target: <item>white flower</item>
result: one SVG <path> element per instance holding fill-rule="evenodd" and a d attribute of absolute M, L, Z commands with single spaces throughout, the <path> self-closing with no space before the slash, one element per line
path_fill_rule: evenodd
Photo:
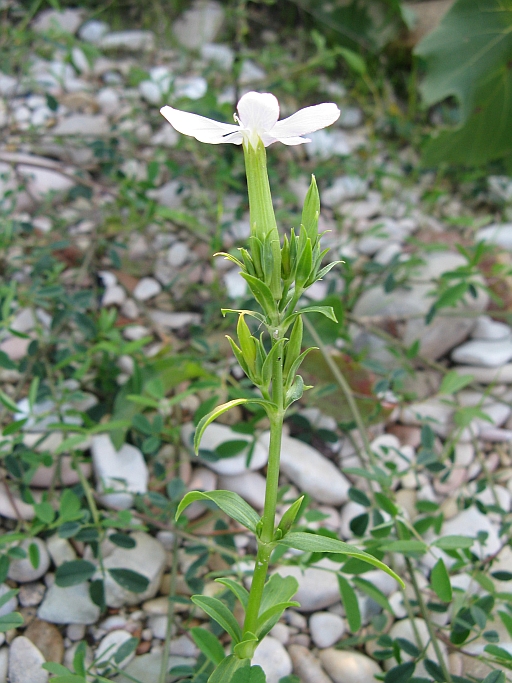
<path fill-rule="evenodd" d="M 326 127 L 335 122 L 341 113 L 335 103 L 326 103 L 305 108 L 285 119 L 279 121 L 279 104 L 275 96 L 269 93 L 247 92 L 237 104 L 238 115 L 234 117 L 238 125 L 222 123 L 191 113 L 181 111 L 165 105 L 160 112 L 178 132 L 195 138 L 199 141 L 212 144 L 226 143 L 241 144 L 245 141 L 255 147 L 260 139 L 266 147 L 277 141 L 287 145 L 299 145 L 311 140 L 302 136 Z"/>

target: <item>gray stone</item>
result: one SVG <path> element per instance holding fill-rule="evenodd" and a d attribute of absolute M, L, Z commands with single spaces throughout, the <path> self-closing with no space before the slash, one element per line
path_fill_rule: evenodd
<path fill-rule="evenodd" d="M 0 515 L 15 520 L 20 519 L 29 520 L 33 519 L 35 513 L 32 506 L 22 501 L 18 496 L 11 492 L 8 493 L 6 486 L 3 482 L 0 482 Z"/>
<path fill-rule="evenodd" d="M 106 51 L 111 50 L 121 50 L 133 52 L 139 52 L 152 51 L 155 47 L 155 37 L 153 31 L 133 30 L 128 30 L 109 33 L 103 36 L 99 41 L 100 48 Z"/>
<path fill-rule="evenodd" d="M 162 102 L 163 97 L 163 93 L 161 88 L 158 83 L 151 80 L 145 80 L 140 83 L 138 87 L 139 92 L 142 98 L 151 104 L 158 105 Z"/>
<path fill-rule="evenodd" d="M 252 664 L 261 666 L 266 675 L 267 683 L 278 683 L 281 678 L 292 674 L 292 663 L 289 655 L 284 647 L 277 639 L 267 635 L 260 643 L 256 649 L 252 660 Z"/>
<path fill-rule="evenodd" d="M 150 299 L 159 294 L 163 290 L 159 282 L 153 278 L 149 277 L 143 277 L 137 284 L 133 292 L 134 298 L 140 301 L 146 301 Z"/>
<path fill-rule="evenodd" d="M 9 649 L 6 647 L 2 647 L 0 650 L 0 683 L 7 683 L 8 665 L 9 653 Z"/>
<path fill-rule="evenodd" d="M 101 640 L 95 653 L 96 662 L 95 667 L 96 671 L 101 674 L 108 668 L 108 662 L 114 657 L 121 646 L 132 638 L 132 633 L 122 629 L 118 629 L 110 632 Z M 132 652 L 119 662 L 115 662 L 119 668 L 124 669 L 135 656 L 135 652 Z"/>
<path fill-rule="evenodd" d="M 63 119 L 50 131 L 53 136 L 77 136 L 81 137 L 90 136 L 107 136 L 110 132 L 110 127 L 106 116 L 102 114 L 95 115 L 83 114 L 75 114 Z"/>
<path fill-rule="evenodd" d="M 342 176 L 335 179 L 333 184 L 322 193 L 322 204 L 328 207 L 336 207 L 346 200 L 364 197 L 368 191 L 368 181 L 358 176 Z"/>
<path fill-rule="evenodd" d="M 281 470 L 300 490 L 306 492 L 319 502 L 330 505 L 340 505 L 346 501 L 350 485 L 349 481 L 332 462 L 311 446 L 302 441 L 283 435 L 281 453 Z M 267 450 L 269 446 L 269 432 L 265 432 L 260 436 L 259 441 Z"/>
<path fill-rule="evenodd" d="M 340 596 L 338 583 L 335 572 L 339 569 L 339 566 L 327 559 L 323 559 L 315 565 L 322 568 L 308 568 L 304 569 L 294 566 L 282 566 L 277 569 L 275 573 L 279 573 L 282 577 L 291 576 L 297 579 L 299 586 L 298 591 L 293 598 L 300 603 L 300 607 L 295 609 L 305 612 L 312 612 L 321 610 L 340 602 Z"/>
<path fill-rule="evenodd" d="M 47 540 L 48 551 L 55 566 L 57 567 L 61 565 L 65 562 L 72 561 L 77 559 L 75 550 L 71 544 L 67 539 L 60 538 L 56 533 Z"/>
<path fill-rule="evenodd" d="M 475 237 L 475 241 L 482 241 L 499 246 L 507 250 L 512 250 L 512 223 L 507 223 L 503 224 L 493 224 L 477 231 Z"/>
<path fill-rule="evenodd" d="M 415 644 L 422 650 L 428 644 L 425 657 L 437 661 L 436 651 L 431 643 L 427 625 L 423 619 L 415 617 L 414 622 L 415 630 L 409 619 L 403 619 L 395 622 L 389 632 L 390 638 L 403 638 L 409 640 Z M 424 667 L 423 660 L 417 664 L 414 674 L 419 677 L 430 676 Z M 445 644 L 438 640 L 438 644 L 444 661 L 447 662 L 447 652 Z M 395 658 L 385 660 L 384 665 L 387 671 L 397 664 Z M 401 652 L 402 657 L 402 661 L 409 661 L 413 658 L 405 652 Z M 417 643 L 415 635 L 416 631 L 419 635 L 421 643 Z"/>
<path fill-rule="evenodd" d="M 82 41 L 97 44 L 101 41 L 102 37 L 109 32 L 109 26 L 107 23 L 97 20 L 89 20 L 81 26 L 78 33 L 79 37 Z"/>
<path fill-rule="evenodd" d="M 169 265 L 173 267 L 178 268 L 182 266 L 186 263 L 190 256 L 190 250 L 187 244 L 183 242 L 178 241 L 173 244 L 169 249 L 167 253 L 167 261 Z"/>
<path fill-rule="evenodd" d="M 324 671 L 320 662 L 314 654 L 307 649 L 309 648 L 296 644 L 289 645 L 288 651 L 292 661 L 294 673 L 299 676 L 301 683 L 332 683 L 332 680 Z"/>
<path fill-rule="evenodd" d="M 92 601 L 89 594 L 89 584 L 85 582 L 77 585 L 63 588 L 53 584 L 47 591 L 43 601 L 38 610 L 38 618 L 52 623 L 61 624 L 92 624 L 96 622 L 100 615 L 100 609 Z"/>
<path fill-rule="evenodd" d="M 334 683 L 375 683 L 374 675 L 382 672 L 377 663 L 369 657 L 358 652 L 345 650 L 338 650 L 331 648 L 319 652 L 319 657 L 323 666 L 332 679 Z"/>
<path fill-rule="evenodd" d="M 33 607 L 39 605 L 43 599 L 46 589 L 43 583 L 37 582 L 27 583 L 20 586 L 18 597 L 20 604 L 24 607 Z"/>
<path fill-rule="evenodd" d="M 221 476 L 219 479 L 219 488 L 229 490 L 238 494 L 252 506 L 262 511 L 264 505 L 265 497 L 266 480 L 260 473 L 247 471 L 234 476 Z"/>
<path fill-rule="evenodd" d="M 11 560 L 8 573 L 8 578 L 19 583 L 27 583 L 38 579 L 46 573 L 50 565 L 50 558 L 44 541 L 36 537 L 35 538 L 23 540 L 20 546 L 27 554 L 27 558 Z M 29 558 L 29 547 L 34 544 L 37 548 L 39 556 L 39 562 L 37 567 L 34 568 Z"/>
<path fill-rule="evenodd" d="M 339 615 L 328 612 L 316 612 L 310 617 L 309 624 L 311 636 L 314 643 L 317 647 L 322 649 L 330 647 L 336 643 L 345 632 L 345 622 Z"/>
<path fill-rule="evenodd" d="M 15 595 L 0 607 L 0 617 L 4 616 L 16 610 L 18 606 L 18 601 Z M 3 583 L 0 586 L 0 598 L 11 590 L 10 586 Z"/>
<path fill-rule="evenodd" d="M 155 310 L 148 311 L 150 317 L 156 325 L 172 330 L 182 329 L 190 325 L 199 324 L 201 320 L 200 314 L 188 312 L 182 312 L 178 311 L 174 312 Z"/>
<path fill-rule="evenodd" d="M 489 340 L 475 339 L 464 344 L 453 350 L 451 356 L 452 360 L 457 363 L 496 368 L 505 364 L 512 358 L 512 341 L 510 337 L 499 340 Z"/>
<path fill-rule="evenodd" d="M 116 683 L 133 683 L 133 678 L 142 683 L 154 683 L 158 680 L 160 673 L 162 654 L 156 651 L 136 657 L 125 669 L 126 676 L 121 674 L 113 679 Z M 192 658 L 176 656 L 170 656 L 169 658 L 167 670 L 179 666 L 193 666 L 196 662 Z"/>
<path fill-rule="evenodd" d="M 200 49 L 201 57 L 207 62 L 212 63 L 226 71 L 230 71 L 234 60 L 234 53 L 231 47 L 224 44 L 212 43 L 200 44 Z"/>
<path fill-rule="evenodd" d="M 135 593 L 122 587 L 107 573 L 105 580 L 105 598 L 108 606 L 116 608 L 126 605 L 135 605 L 154 597 L 158 591 L 166 562 L 166 553 L 160 542 L 143 532 L 133 532 L 132 537 L 136 542 L 136 547 L 129 549 L 117 547 L 104 559 L 105 569 L 129 569 L 146 577 L 149 581 L 147 589 L 140 593 Z"/>
<path fill-rule="evenodd" d="M 113 488 L 115 492 L 102 493 L 102 501 L 107 505 L 119 509 L 127 509 L 133 504 L 133 493 L 146 493 L 149 474 L 144 458 L 140 450 L 129 444 L 123 444 L 120 450 L 116 452 L 109 435 L 97 435 L 92 438 L 91 448 L 94 472 L 98 482 L 98 490 L 102 492 Z"/>
<path fill-rule="evenodd" d="M 226 441 L 237 440 L 246 440 L 249 446 L 236 456 L 219 460 L 215 462 L 207 462 L 204 464 L 218 474 L 225 475 L 237 475 L 250 470 L 257 470 L 263 467 L 267 463 L 268 457 L 268 448 L 258 439 L 253 450 L 252 456 L 249 468 L 246 467 L 247 453 L 250 444 L 252 440 L 249 436 L 234 432 L 232 429 L 225 425 L 213 423 L 208 426 L 204 432 L 200 447 L 202 449 L 214 451 L 218 445 Z M 182 426 L 182 441 L 189 448 L 191 448 L 192 436 L 194 432 L 193 424 L 189 423 Z"/>
<path fill-rule="evenodd" d="M 184 12 L 174 24 L 172 28 L 176 40 L 185 48 L 194 50 L 198 49 L 203 45 L 214 41 L 222 26 L 224 21 L 224 10 L 221 4 L 212 0 L 196 0 L 193 4 L 191 8 Z"/>
<path fill-rule="evenodd" d="M 487 316 L 483 315 L 478 317 L 474 328 L 471 335 L 472 339 L 493 340 L 502 340 L 511 336 L 512 332 L 512 328 L 508 325 L 502 322 L 496 321 Z"/>
<path fill-rule="evenodd" d="M 17 636 L 10 645 L 8 670 L 10 683 L 42 683 L 48 682 L 49 673 L 40 667 L 45 663 L 45 658 L 36 646 L 27 638 L 23 636 Z"/>
<path fill-rule="evenodd" d="M 48 9 L 38 14 L 32 25 L 33 30 L 39 33 L 46 32 L 50 30 L 55 30 L 64 33 L 74 35 L 83 21 L 85 13 L 84 9 L 67 9 L 60 11 L 53 9 Z"/>
<path fill-rule="evenodd" d="M 493 368 L 477 366 L 471 366 L 467 365 L 454 367 L 454 370 L 461 375 L 472 375 L 475 381 L 484 384 L 508 384 L 512 383 L 512 363 L 508 363 L 498 368 Z"/>

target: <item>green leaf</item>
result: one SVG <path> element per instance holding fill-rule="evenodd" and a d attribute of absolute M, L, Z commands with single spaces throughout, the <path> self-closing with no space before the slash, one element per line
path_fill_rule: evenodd
<path fill-rule="evenodd" d="M 304 308 L 300 309 L 299 314 L 312 313 L 317 313 L 321 314 L 330 320 L 336 323 L 339 322 L 335 314 L 332 306 L 323 306 L 318 305 L 314 306 L 308 306 Z"/>
<path fill-rule="evenodd" d="M 247 282 L 255 298 L 263 310 L 267 315 L 276 313 L 276 302 L 269 287 L 264 282 L 253 276 L 242 272 L 241 275 Z"/>
<path fill-rule="evenodd" d="M 149 584 L 149 579 L 145 576 L 133 570 L 121 568 L 114 568 L 108 570 L 109 573 L 114 580 L 121 586 L 127 590 L 136 593 L 143 593 L 147 588 Z"/>
<path fill-rule="evenodd" d="M 354 487 L 350 487 L 348 493 L 349 499 L 365 507 L 371 507 L 371 502 L 367 495 L 362 491 Z"/>
<path fill-rule="evenodd" d="M 250 667 L 250 660 L 246 659 L 241 660 L 234 655 L 230 655 L 224 659 L 211 675 L 208 680 L 208 683 L 231 683 L 236 672 L 241 669 L 245 669 Z"/>
<path fill-rule="evenodd" d="M 461 375 L 454 371 L 449 371 L 444 377 L 438 392 L 440 394 L 454 394 L 469 384 L 474 380 L 474 376 L 470 375 Z"/>
<path fill-rule="evenodd" d="M 489 673 L 482 681 L 482 683 L 506 683 L 506 679 L 505 674 L 503 671 L 494 670 Z"/>
<path fill-rule="evenodd" d="M 426 151 L 426 162 L 432 163 L 440 160 L 466 164 L 482 164 L 489 160 L 507 155 L 512 151 L 509 123 L 512 116 L 512 77 L 509 66 L 512 55 L 512 5 L 509 0 L 486 0 L 480 3 L 473 0 L 458 0 L 446 14 L 437 29 L 425 37 L 415 49 L 416 54 L 424 60 L 426 68 L 426 76 L 420 88 L 424 102 L 428 106 L 452 96 L 459 100 L 461 115 L 461 126 L 457 130 L 444 132 L 432 140 Z"/>
<path fill-rule="evenodd" d="M 82 514 L 80 500 L 76 494 L 70 489 L 64 489 L 60 499 L 59 508 L 60 522 L 71 521 L 81 518 Z"/>
<path fill-rule="evenodd" d="M 468 288 L 468 282 L 461 282 L 446 289 L 439 297 L 435 304 L 435 308 L 437 309 L 456 306 L 466 293 Z"/>
<path fill-rule="evenodd" d="M 394 667 L 387 672 L 384 678 L 384 683 L 407 683 L 411 678 L 414 672 L 415 668 L 415 662 L 406 662 Z"/>
<path fill-rule="evenodd" d="M 0 597 L 0 608 L 19 593 L 19 589 L 10 589 L 3 593 Z"/>
<path fill-rule="evenodd" d="M 374 496 L 377 504 L 379 508 L 394 517 L 399 513 L 399 509 L 388 496 L 380 492 L 375 492 Z"/>
<path fill-rule="evenodd" d="M 432 588 L 441 601 L 446 602 L 451 602 L 452 598 L 452 589 L 449 576 L 445 565 L 441 557 L 436 563 L 432 569 L 430 577 L 430 580 Z"/>
<path fill-rule="evenodd" d="M 22 615 L 17 612 L 11 612 L 11 613 L 4 615 L 0 617 L 0 633 L 6 632 L 12 629 L 18 628 L 23 625 L 24 621 Z"/>
<path fill-rule="evenodd" d="M 45 524 L 51 524 L 55 517 L 55 512 L 53 508 L 50 503 L 46 502 L 43 502 L 34 504 L 34 510 L 37 518 Z"/>
<path fill-rule="evenodd" d="M 282 517 L 277 528 L 277 532 L 281 532 L 281 538 L 285 536 L 288 532 L 294 523 L 297 515 L 302 505 L 304 499 L 304 495 L 303 495 L 295 501 L 285 512 Z"/>
<path fill-rule="evenodd" d="M 310 185 L 305 198 L 302 212 L 301 223 L 304 227 L 308 236 L 311 240 L 312 244 L 315 244 L 318 236 L 318 225 L 320 210 L 320 199 L 315 177 L 316 176 L 312 175 Z"/>
<path fill-rule="evenodd" d="M 497 658 L 508 662 L 512 662 L 512 655 L 508 651 L 501 647 L 495 645 L 489 644 L 484 647 L 484 651 L 493 656 Z"/>
<path fill-rule="evenodd" d="M 244 450 L 248 448 L 249 444 L 248 440 L 240 439 L 235 439 L 233 440 L 226 441 L 220 444 L 215 448 L 215 453 L 220 459 L 233 457 L 237 455 Z"/>
<path fill-rule="evenodd" d="M 394 613 L 385 595 L 373 584 L 371 582 L 356 576 L 352 580 L 355 586 L 365 593 L 384 609 L 393 615 Z"/>
<path fill-rule="evenodd" d="M 451 550 L 469 548 L 473 545 L 474 539 L 470 537 L 466 536 L 458 535 L 449 535 L 438 539 L 434 541 L 431 545 L 435 546 L 444 550 Z"/>
<path fill-rule="evenodd" d="M 255 651 L 258 644 L 258 639 L 256 635 L 250 632 L 245 632 L 243 636 L 243 640 L 239 643 L 234 646 L 233 650 L 235 655 L 241 659 L 252 659 Z"/>
<path fill-rule="evenodd" d="M 36 569 L 39 567 L 40 559 L 40 555 L 39 546 L 35 543 L 30 543 L 28 550 L 28 554 L 30 562 L 33 568 Z"/>
<path fill-rule="evenodd" d="M 427 550 L 427 546 L 424 542 L 416 540 L 397 540 L 393 541 L 388 541 L 383 543 L 379 546 L 381 550 L 394 553 L 400 553 L 406 555 L 410 555 L 425 554 Z"/>
<path fill-rule="evenodd" d="M 237 597 L 245 610 L 247 607 L 249 593 L 245 587 L 240 584 L 232 579 L 227 577 L 223 578 L 219 578 L 215 579 L 216 582 L 221 584 L 225 586 Z"/>
<path fill-rule="evenodd" d="M 266 683 L 266 679 L 265 674 L 262 668 L 258 665 L 253 665 L 247 670 L 240 670 L 236 672 L 232 679 L 230 683 Z"/>
<path fill-rule="evenodd" d="M 277 603 L 270 607 L 258 617 L 256 628 L 256 634 L 259 639 L 263 638 L 273 627 L 277 622 L 285 610 L 291 607 L 300 607 L 300 603 L 296 601 L 287 601 L 285 602 Z"/>
<path fill-rule="evenodd" d="M 211 632 L 199 627 L 193 627 L 189 632 L 194 642 L 201 652 L 217 666 L 222 662 L 225 657 L 224 649 L 216 636 L 214 636 Z"/>
<path fill-rule="evenodd" d="M 55 662 L 46 662 L 42 664 L 42 669 L 46 670 L 53 674 L 58 675 L 69 675 L 70 673 L 69 669 L 59 663 Z"/>
<path fill-rule="evenodd" d="M 69 673 L 68 675 L 62 676 L 58 676 L 51 679 L 52 683 L 84 683 L 86 679 L 81 676 Z"/>
<path fill-rule="evenodd" d="M 199 422 L 196 429 L 194 437 L 194 448 L 196 455 L 198 454 L 200 442 L 203 434 L 208 425 L 221 415 L 228 411 L 233 407 L 250 403 L 255 403 L 264 407 L 268 412 L 268 409 L 275 409 L 275 405 L 268 401 L 257 399 L 238 398 L 230 401 L 219 406 L 202 418 Z"/>
<path fill-rule="evenodd" d="M 136 540 L 132 537 L 127 534 L 115 532 L 109 535 L 109 541 L 120 547 L 124 548 L 129 549 L 136 547 Z"/>
<path fill-rule="evenodd" d="M 225 630 L 232 638 L 235 643 L 241 642 L 242 637 L 241 629 L 233 614 L 222 601 L 213 597 L 200 595 L 196 595 L 191 597 L 192 602 L 201 608 Z"/>
<path fill-rule="evenodd" d="M 58 587 L 67 587 L 79 584 L 91 579 L 96 570 L 96 566 L 90 562 L 85 560 L 72 560 L 74 561 L 65 562 L 57 568 L 55 575 L 55 581 Z"/>
<path fill-rule="evenodd" d="M 511 636 L 512 638 L 512 615 L 510 615 L 510 613 L 503 611 L 498 611 L 498 613 L 504 625 L 508 632 L 509 636 Z"/>
<path fill-rule="evenodd" d="M 5 394 L 1 389 L 0 391 L 0 403 L 2 403 L 7 409 L 16 414 L 18 413 L 18 408 L 16 404 L 11 400 L 7 394 Z"/>
<path fill-rule="evenodd" d="M 337 576 L 341 599 L 345 612 L 349 626 L 351 632 L 355 634 L 361 627 L 362 621 L 357 597 L 355 592 L 347 580 L 339 574 Z"/>
<path fill-rule="evenodd" d="M 256 534 L 256 526 L 260 520 L 258 513 L 244 500 L 237 494 L 230 491 L 219 490 L 208 492 L 191 491 L 184 496 L 179 505 L 174 519 L 178 520 L 185 508 L 193 502 L 200 500 L 208 500 L 213 502 L 224 512 L 233 519 L 252 531 Z"/>
<path fill-rule="evenodd" d="M 354 72 L 360 76 L 364 76 L 367 70 L 366 63 L 361 55 L 347 48 L 343 47 L 337 47 L 337 51 L 345 60 L 348 65 Z"/>
<path fill-rule="evenodd" d="M 367 563 L 384 571 L 391 576 L 404 588 L 404 583 L 400 577 L 382 562 L 373 556 L 357 548 L 357 547 L 338 540 L 323 536 L 301 532 L 292 532 L 279 542 L 282 544 L 300 550 L 312 552 L 325 552 L 343 554 L 360 559 Z"/>

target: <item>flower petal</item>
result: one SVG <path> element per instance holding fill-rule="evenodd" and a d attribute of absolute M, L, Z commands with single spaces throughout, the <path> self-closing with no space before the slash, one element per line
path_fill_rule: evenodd
<path fill-rule="evenodd" d="M 265 132 L 269 131 L 276 123 L 279 117 L 279 104 L 275 96 L 270 93 L 249 92 L 242 96 L 238 103 L 237 108 L 240 120 L 243 128 L 254 131 L 260 135 Z"/>
<path fill-rule="evenodd" d="M 313 132 L 326 127 L 335 122 L 340 117 L 340 111 L 335 103 L 326 103 L 302 109 L 289 117 L 278 122 L 268 131 L 270 135 L 274 136 L 287 145 L 286 138 L 296 138 L 305 134 Z M 301 142 L 288 142 L 288 144 L 301 144 Z"/>
<path fill-rule="evenodd" d="M 169 106 L 165 106 L 161 108 L 160 112 L 177 131 L 185 135 L 191 136 L 201 142 L 213 144 L 217 144 L 227 142 L 237 144 L 241 144 L 243 139 L 238 125 L 222 123 L 192 113 L 180 111 Z"/>

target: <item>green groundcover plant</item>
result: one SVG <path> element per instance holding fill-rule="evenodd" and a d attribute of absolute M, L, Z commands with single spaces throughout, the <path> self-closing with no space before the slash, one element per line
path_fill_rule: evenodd
<path fill-rule="evenodd" d="M 216 598 L 196 594 L 192 599 L 232 637 L 232 653 L 226 656 L 222 647 L 209 648 L 216 666 L 208 683 L 223 683 L 265 679 L 260 667 L 251 667 L 251 659 L 258 644 L 278 621 L 284 610 L 299 604 L 292 599 L 298 588 L 296 579 L 275 574 L 268 578 L 268 565 L 273 552 L 279 545 L 304 551 L 334 553 L 359 559 L 384 570 L 401 582 L 398 576 L 374 556 L 339 540 L 311 533 L 293 531 L 292 527 L 303 500 L 302 495 L 287 510 L 276 525 L 276 512 L 283 419 L 287 410 L 308 389 L 298 371 L 303 360 L 312 348 L 302 351 L 303 324 L 302 315 L 312 311 L 336 319 L 331 307 L 313 306 L 297 311 L 297 305 L 306 289 L 325 275 L 337 262 L 321 267 L 328 250 L 322 250 L 318 226 L 320 204 L 316 183 L 313 176 L 304 204 L 300 229 L 291 231 L 281 244 L 274 213 L 267 172 L 265 147 L 277 141 L 291 146 L 309 142 L 303 135 L 330 125 L 340 116 L 337 106 L 331 103 L 308 107 L 279 122 L 279 103 L 272 94 L 249 92 L 240 99 L 236 124 L 221 123 L 166 106 L 160 110 L 175 129 L 202 142 L 216 144 L 225 142 L 243 145 L 249 197 L 251 232 L 248 248 L 240 249 L 240 259 L 230 254 L 222 254 L 238 266 L 259 306 L 259 310 L 222 310 L 238 314 L 237 343 L 229 337 L 233 352 L 246 375 L 260 391 L 261 398 L 239 398 L 219 406 L 200 421 L 196 430 L 194 444 L 197 453 L 205 428 L 219 416 L 234 407 L 253 402 L 264 408 L 270 423 L 270 440 L 264 511 L 262 517 L 238 495 L 230 491 L 188 492 L 178 506 L 176 517 L 180 516 L 187 506 L 198 500 L 212 501 L 229 516 L 255 534 L 258 549 L 250 590 L 229 577 L 216 579 L 233 593 L 243 606 L 245 615 L 242 628 L 224 603 Z M 208 631 L 200 630 L 194 635 L 197 642 L 206 644 L 217 640 Z M 245 318 L 255 318 L 261 331 L 260 337 L 253 335 Z"/>

